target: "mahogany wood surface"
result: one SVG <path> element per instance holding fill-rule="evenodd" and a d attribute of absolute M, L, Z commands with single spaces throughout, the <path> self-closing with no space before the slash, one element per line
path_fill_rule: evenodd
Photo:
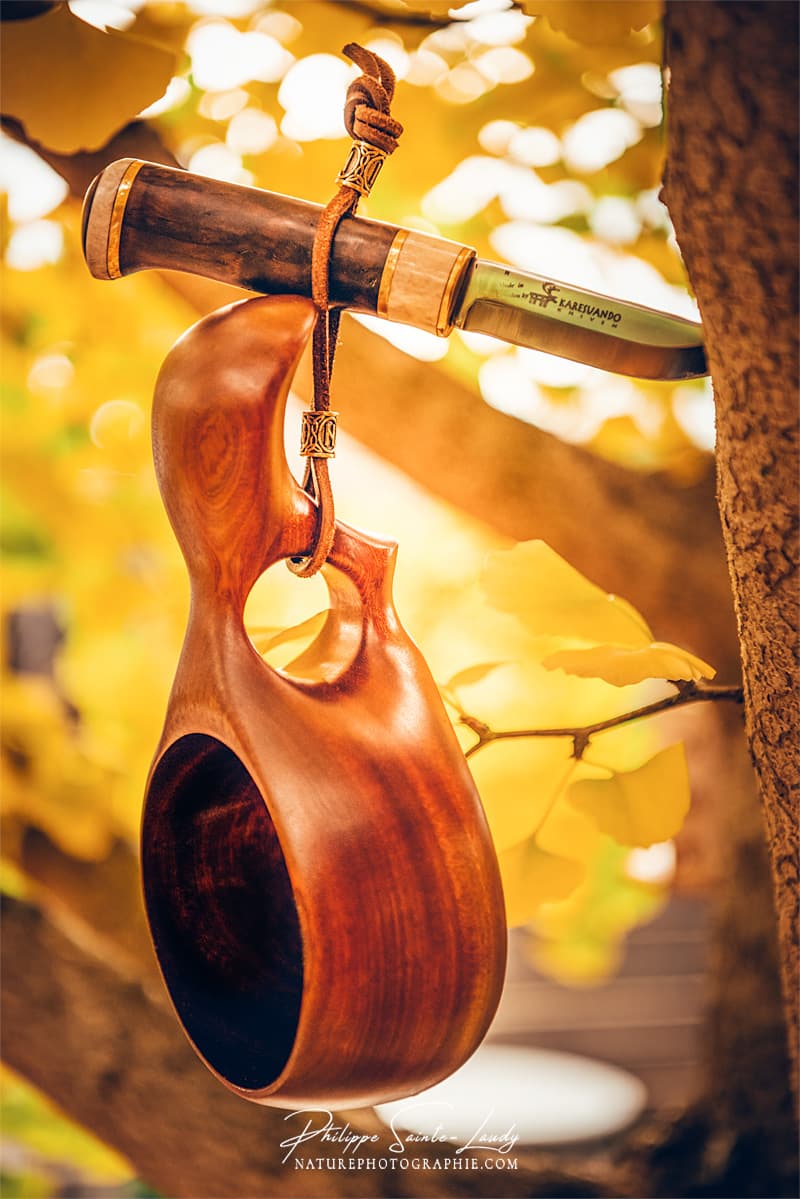
<path fill-rule="evenodd" d="M 193 590 L 189 624 L 147 793 L 141 847 L 146 905 L 161 969 L 179 1018 L 205 1063 L 233 1090 L 250 1099 L 279 1106 L 371 1104 L 423 1090 L 458 1067 L 480 1042 L 497 1005 L 504 974 L 506 940 L 503 901 L 496 859 L 477 793 L 426 663 L 398 620 L 391 592 L 396 546 L 339 524 L 325 571 L 332 606 L 320 635 L 285 674 L 269 667 L 253 648 L 242 623 L 245 601 L 258 576 L 272 564 L 308 550 L 315 524 L 315 507 L 288 470 L 283 445 L 284 409 L 291 376 L 314 323 L 310 301 L 273 296 L 236 303 L 198 322 L 169 353 L 156 384 L 153 437 L 157 473 L 167 511 L 185 556 Z"/>

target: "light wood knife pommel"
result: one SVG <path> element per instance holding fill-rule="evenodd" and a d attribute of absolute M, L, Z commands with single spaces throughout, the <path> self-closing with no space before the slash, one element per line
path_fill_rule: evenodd
<path fill-rule="evenodd" d="M 102 279 L 119 279 L 123 273 L 120 264 L 120 244 L 127 200 L 136 177 L 144 163 L 135 159 L 126 158 L 114 161 L 101 172 L 87 193 L 84 203 L 83 220 L 83 242 L 86 261 L 93 276 Z"/>
<path fill-rule="evenodd" d="M 470 266 L 475 259 L 475 251 L 458 243 L 411 230 L 399 229 L 393 241 L 382 271 L 376 314 L 392 321 L 411 325 L 440 336 L 446 336 L 452 331 L 457 300 L 463 292 Z"/>

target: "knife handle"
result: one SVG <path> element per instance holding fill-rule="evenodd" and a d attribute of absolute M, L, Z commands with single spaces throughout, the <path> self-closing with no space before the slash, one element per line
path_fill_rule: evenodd
<path fill-rule="evenodd" d="M 274 193 L 246 187 L 139 160 L 123 158 L 108 165 L 89 186 L 83 208 L 83 250 L 93 277 L 110 280 L 144 269 L 170 269 L 193 273 L 260 293 L 311 296 L 311 251 L 321 206 Z M 449 333 L 475 257 L 475 250 L 454 242 L 372 220 L 348 216 L 338 226 L 331 251 L 330 294 L 333 305 L 371 313 L 443 336 Z"/>

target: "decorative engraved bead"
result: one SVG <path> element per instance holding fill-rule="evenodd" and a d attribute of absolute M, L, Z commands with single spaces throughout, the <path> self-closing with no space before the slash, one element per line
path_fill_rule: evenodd
<path fill-rule="evenodd" d="M 336 429 L 337 412 L 327 410 L 325 411 L 304 411 L 302 417 L 300 455 L 308 457 L 331 458 L 335 456 Z"/>
<path fill-rule="evenodd" d="M 368 143 L 361 141 L 353 141 L 348 157 L 337 179 L 337 183 L 348 186 L 363 196 L 368 196 L 387 157 L 386 152 Z"/>

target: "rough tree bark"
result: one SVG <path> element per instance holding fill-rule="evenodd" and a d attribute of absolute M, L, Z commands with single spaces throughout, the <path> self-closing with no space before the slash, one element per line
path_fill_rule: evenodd
<path fill-rule="evenodd" d="M 670 0 L 667 7 L 666 55 L 670 78 L 668 97 L 669 157 L 664 193 L 701 311 L 716 397 L 718 500 L 737 615 L 745 686 L 747 734 L 759 785 L 763 818 L 750 802 L 746 779 L 731 787 L 724 827 L 728 876 L 720 900 L 708 1088 L 714 1103 L 706 1107 L 704 1131 L 686 1124 L 682 1132 L 695 1176 L 715 1177 L 710 1194 L 729 1195 L 738 1183 L 737 1194 L 795 1194 L 794 1138 L 787 1080 L 786 1044 L 780 1018 L 775 937 L 794 1075 L 797 1065 L 797 969 L 798 838 L 796 796 L 798 765 L 796 681 L 798 592 L 797 587 L 797 221 L 797 6 L 783 3 L 698 3 Z M 774 892 L 774 909 L 764 849 L 765 831 Z"/>
<path fill-rule="evenodd" d="M 798 831 L 797 814 L 798 747 L 796 717 L 798 515 L 797 334 L 797 8 L 795 4 L 714 2 L 700 5 L 682 0 L 669 6 L 668 32 L 670 157 L 665 194 L 705 324 L 717 409 L 718 498 L 739 626 L 746 699 L 747 729 L 760 786 L 774 880 L 786 1007 L 793 1010 L 797 992 Z M 797 1063 L 797 1025 L 789 1020 L 792 1060 Z"/>

